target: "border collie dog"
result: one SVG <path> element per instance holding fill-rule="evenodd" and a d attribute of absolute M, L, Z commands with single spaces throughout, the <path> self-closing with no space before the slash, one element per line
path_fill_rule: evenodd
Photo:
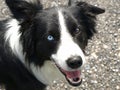
<path fill-rule="evenodd" d="M 13 16 L 9 19 L 0 22 L 0 83 L 5 85 L 6 89 L 7 90 L 44 90 L 46 86 L 54 80 L 55 80 L 56 76 L 60 74 L 60 76 L 64 77 L 64 79 L 68 81 L 70 85 L 75 86 L 76 86 L 80 85 L 82 80 L 81 77 L 81 68 L 85 62 L 84 50 L 86 46 L 88 41 L 93 35 L 96 32 L 95 27 L 95 20 L 97 15 L 105 12 L 104 11 L 104 10 L 95 6 L 90 5 L 84 2 L 77 2 L 73 4 L 71 4 L 71 0 L 70 1 L 68 6 L 58 6 L 50 8 L 44 9 L 43 8 L 43 7 L 38 0 L 6 0 L 6 3 L 11 11 Z"/>

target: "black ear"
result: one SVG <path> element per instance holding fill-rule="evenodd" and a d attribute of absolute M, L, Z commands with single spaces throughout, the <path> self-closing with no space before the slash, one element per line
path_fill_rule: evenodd
<path fill-rule="evenodd" d="M 16 19 L 29 19 L 35 15 L 38 9 L 42 9 L 42 5 L 40 4 L 39 0 L 6 0 L 6 3 L 11 11 L 13 15 Z"/>
<path fill-rule="evenodd" d="M 91 5 L 84 2 L 78 2 L 75 4 L 81 8 L 81 10 L 82 10 L 87 14 L 91 16 L 96 16 L 96 15 L 104 13 L 106 11 L 104 9 Z"/>
<path fill-rule="evenodd" d="M 75 4 L 75 2 L 78 2 L 75 0 L 69 0 L 68 3 L 69 6 L 71 6 Z"/>
<path fill-rule="evenodd" d="M 69 0 L 68 5 L 71 6 L 79 6 L 82 11 L 91 16 L 93 16 L 104 13 L 106 11 L 104 9 L 91 5 L 85 2 L 77 2 L 77 0 Z"/>

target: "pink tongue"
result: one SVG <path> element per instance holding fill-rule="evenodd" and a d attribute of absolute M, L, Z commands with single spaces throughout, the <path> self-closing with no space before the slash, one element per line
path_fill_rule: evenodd
<path fill-rule="evenodd" d="M 80 76 L 80 71 L 65 71 L 64 69 L 64 73 L 65 73 L 67 78 L 71 78 L 72 79 L 81 77 Z"/>

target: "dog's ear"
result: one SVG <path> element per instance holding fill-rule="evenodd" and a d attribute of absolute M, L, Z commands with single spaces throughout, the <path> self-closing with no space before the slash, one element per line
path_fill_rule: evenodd
<path fill-rule="evenodd" d="M 19 20 L 20 19 L 30 19 L 36 14 L 37 10 L 42 9 L 42 5 L 40 4 L 39 0 L 6 0 L 6 4 L 7 4 L 14 17 Z"/>
<path fill-rule="evenodd" d="M 68 0 L 68 6 L 75 6 L 78 1 L 79 0 Z"/>
<path fill-rule="evenodd" d="M 76 6 L 80 7 L 81 11 L 82 11 L 86 14 L 92 16 L 96 16 L 96 15 L 104 13 L 106 11 L 104 9 L 91 5 L 85 2 L 76 2 L 76 0 L 75 1 L 71 0 L 69 0 L 69 4 L 68 2 L 69 6 Z"/>
<path fill-rule="evenodd" d="M 93 16 L 97 16 L 96 15 L 104 13 L 106 11 L 104 9 L 91 5 L 84 2 L 77 2 L 76 5 L 80 7 L 82 11 L 83 10 L 86 14 Z"/>

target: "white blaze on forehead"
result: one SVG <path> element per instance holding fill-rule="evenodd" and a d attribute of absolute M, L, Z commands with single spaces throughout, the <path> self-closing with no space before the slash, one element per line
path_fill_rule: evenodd
<path fill-rule="evenodd" d="M 66 60 L 71 57 L 74 56 L 81 56 L 81 57 L 83 61 L 84 64 L 85 59 L 84 55 L 82 51 L 78 45 L 76 44 L 78 43 L 75 43 L 66 26 L 65 20 L 61 10 L 59 10 L 58 13 L 60 30 L 61 34 L 60 32 L 61 35 L 60 40 L 60 44 L 58 48 L 57 53 L 52 55 L 53 59 L 55 59 L 56 63 L 62 67 L 63 69 L 67 69 L 67 67 Z"/>

